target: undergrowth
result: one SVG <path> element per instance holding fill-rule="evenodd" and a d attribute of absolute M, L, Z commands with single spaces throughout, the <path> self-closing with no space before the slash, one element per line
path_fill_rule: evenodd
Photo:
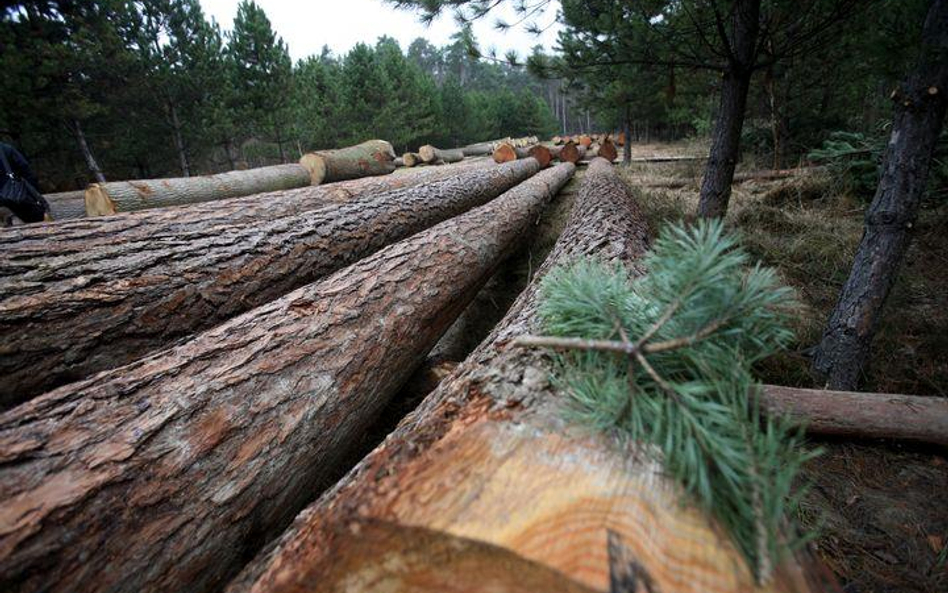
<path fill-rule="evenodd" d="M 570 418 L 587 426 L 653 445 L 668 472 L 696 502 L 724 526 L 760 581 L 766 583 L 780 558 L 808 537 L 787 527 L 787 517 L 794 517 L 805 488 L 790 492 L 801 466 L 816 454 L 801 447 L 802 432 L 782 419 L 762 416 L 755 401 L 758 385 L 751 372 L 754 363 L 782 349 L 792 338 L 786 322 L 793 305 L 790 290 L 780 287 L 773 270 L 749 265 L 749 258 L 717 221 L 688 227 L 666 226 L 645 262 L 649 274 L 631 282 L 625 269 L 587 260 L 551 272 L 541 283 L 540 317 L 546 337 L 526 338 L 523 345 L 549 346 L 557 350 L 555 380 L 571 398 Z"/>

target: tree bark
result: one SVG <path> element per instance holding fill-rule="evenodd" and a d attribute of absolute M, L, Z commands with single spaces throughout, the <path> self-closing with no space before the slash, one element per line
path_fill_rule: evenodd
<path fill-rule="evenodd" d="M 661 468 L 627 445 L 563 425 L 563 395 L 548 379 L 552 371 L 550 358 L 542 352 L 510 347 L 511 339 L 537 331 L 537 283 L 534 279 L 493 332 L 389 437 L 332 489 L 302 512 L 269 553 L 257 557 L 228 588 L 228 593 L 279 593 L 333 590 L 368 573 L 378 582 L 400 573 L 403 565 L 384 561 L 402 550 L 399 537 L 390 544 L 378 539 L 377 521 L 406 536 L 419 528 L 444 536 L 474 539 L 563 574 L 563 579 L 600 591 L 610 591 L 610 569 L 620 566 L 606 542 L 611 537 L 626 546 L 645 591 L 707 592 L 758 590 L 741 557 L 706 517 L 682 506 L 676 487 L 666 481 Z M 645 253 L 648 235 L 643 215 L 608 162 L 597 158 L 586 172 L 565 230 L 537 274 L 540 279 L 553 267 L 588 257 L 629 264 L 635 274 L 643 271 L 636 261 Z M 374 556 L 358 561 L 372 570 L 357 574 L 338 570 L 337 559 L 354 546 L 371 546 Z M 498 567 L 486 563 L 479 565 L 484 575 L 497 575 Z M 770 590 L 789 589 L 784 579 Z"/>
<path fill-rule="evenodd" d="M 95 158 L 89 146 L 79 120 L 73 120 L 73 128 L 82 154 L 90 171 L 98 183 L 105 183 L 106 179 Z"/>
<path fill-rule="evenodd" d="M 703 179 L 698 206 L 698 215 L 707 218 L 723 217 L 726 212 L 730 196 L 732 179 L 740 153 L 740 140 L 746 109 L 747 97 L 757 51 L 757 40 L 759 28 L 760 0 L 735 0 L 733 7 L 730 39 L 723 39 L 729 48 L 728 65 L 723 75 L 718 115 L 714 125 L 711 147 Z"/>
<path fill-rule="evenodd" d="M 851 437 L 907 440 L 948 446 L 948 400 L 940 397 L 924 397 L 907 395 L 816 390 L 765 385 L 760 396 L 761 408 L 770 414 L 786 416 L 804 425 L 808 434 L 816 434 Z"/>
<path fill-rule="evenodd" d="M 450 149 L 452 150 L 439 149 L 431 145 L 425 145 L 419 148 L 419 155 L 425 163 L 432 163 L 439 160 L 445 163 L 455 163 L 463 160 L 465 156 L 462 149 Z"/>
<path fill-rule="evenodd" d="M 367 199 L 275 217 L 249 216 L 237 210 L 238 224 L 213 215 L 215 211 L 182 209 L 48 225 L 0 235 L 0 354 L 0 407 L 5 408 L 52 388 L 122 364 L 258 306 L 366 256 L 380 248 L 486 202 L 537 172 L 539 164 L 530 159 L 499 167 L 475 168 L 427 185 L 395 190 Z"/>
<path fill-rule="evenodd" d="M 280 532 L 298 511 L 336 475 L 366 429 L 496 267 L 527 234 L 548 201 L 574 172 L 569 165 L 541 173 L 494 201 L 387 248 L 325 279 L 247 313 L 172 349 L 50 393 L 0 417 L 0 525 L 0 581 L 5 591 L 112 592 L 164 591 L 199 592 L 218 590 L 254 551 Z"/>
<path fill-rule="evenodd" d="M 84 190 L 45 194 L 44 197 L 50 205 L 50 215 L 54 221 L 68 220 L 73 219 L 86 217 Z"/>
<path fill-rule="evenodd" d="M 147 180 L 121 181 L 89 185 L 85 193 L 85 205 L 88 216 L 100 216 L 149 209 L 220 200 L 230 198 L 306 186 L 310 181 L 309 171 L 297 164 L 287 164 L 203 176 Z"/>
<path fill-rule="evenodd" d="M 394 162 L 395 155 L 391 144 L 382 140 L 371 140 L 355 146 L 329 151 L 308 153 L 300 159 L 300 163 L 310 172 L 312 185 L 318 185 L 325 182 L 339 181 L 367 176 L 386 175 L 394 171 Z"/>
<path fill-rule="evenodd" d="M 945 118 L 948 97 L 948 0 L 933 0 L 922 33 L 922 52 L 917 66 L 893 97 L 897 101 L 891 136 L 885 152 L 880 181 L 872 202 L 866 212 L 864 233 L 856 254 L 852 269 L 828 322 L 813 361 L 813 371 L 832 389 L 855 390 L 869 359 L 871 345 L 888 295 L 897 277 L 917 216 L 920 202 L 926 188 L 932 155 Z"/>

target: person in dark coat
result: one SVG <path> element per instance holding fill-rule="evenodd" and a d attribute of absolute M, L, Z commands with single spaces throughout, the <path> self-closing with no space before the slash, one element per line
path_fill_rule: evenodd
<path fill-rule="evenodd" d="M 39 192 L 37 179 L 25 157 L 14 147 L 0 141 L 0 206 L 8 209 L 18 218 L 24 222 L 39 222 L 44 220 L 49 211 L 49 205 Z"/>

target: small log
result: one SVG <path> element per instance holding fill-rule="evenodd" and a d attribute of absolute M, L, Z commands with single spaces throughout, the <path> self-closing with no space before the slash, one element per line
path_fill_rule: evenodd
<path fill-rule="evenodd" d="M 639 157 L 633 157 L 630 162 L 637 163 L 652 163 L 675 162 L 686 162 L 706 160 L 708 156 L 694 155 L 651 155 L 653 156 Z"/>
<path fill-rule="evenodd" d="M 606 139 L 601 144 L 597 155 L 611 162 L 615 162 L 618 157 L 618 152 L 612 140 Z"/>
<path fill-rule="evenodd" d="M 804 424 L 808 433 L 864 438 L 897 439 L 931 443 L 948 447 L 948 401 L 941 397 L 927 397 L 891 394 L 845 392 L 784 387 L 765 384 L 760 399 L 762 408 L 770 414 L 784 415 Z"/>
<path fill-rule="evenodd" d="M 118 213 L 212 201 L 310 185 L 310 176 L 304 168 L 296 164 L 288 164 L 210 175 L 165 179 L 122 181 L 91 184 L 84 192 L 85 210 L 88 216 L 112 215 Z"/>
<path fill-rule="evenodd" d="M 505 163 L 517 160 L 518 156 L 515 147 L 508 143 L 502 143 L 494 149 L 492 156 L 493 160 L 498 164 Z"/>
<path fill-rule="evenodd" d="M 358 145 L 330 151 L 311 152 L 301 158 L 299 163 L 309 171 L 312 186 L 326 182 L 339 181 L 367 176 L 384 175 L 393 172 L 395 155 L 391 144 L 382 140 L 371 140 Z"/>
<path fill-rule="evenodd" d="M 705 593 L 731 591 L 821 591 L 806 580 L 805 567 L 787 558 L 772 581 L 758 588 L 742 557 L 712 520 L 682 503 L 679 488 L 669 481 L 659 463 L 608 436 L 597 437 L 563 423 L 564 394 L 549 381 L 552 361 L 544 353 L 508 347 L 514 338 L 537 330 L 538 281 L 532 281 L 493 332 L 388 438 L 337 484 L 304 511 L 271 550 L 253 560 L 231 584 L 227 593 L 280 593 L 318 591 L 324 582 L 333 582 L 338 558 L 350 557 L 349 547 L 365 546 L 377 551 L 374 558 L 387 558 L 405 548 L 399 542 L 421 529 L 489 544 L 562 574 L 564 578 L 599 591 L 633 591 L 614 587 L 618 575 L 634 571 L 637 590 Z M 643 272 L 638 260 L 645 253 L 648 235 L 643 215 L 607 160 L 594 159 L 581 185 L 565 230 L 536 275 L 541 279 L 551 268 L 584 257 L 629 264 L 634 274 Z M 431 569 L 367 560 L 374 583 L 395 577 L 411 583 Z M 403 536 L 390 539 L 367 527 L 379 521 Z M 345 572 L 349 583 L 359 582 L 365 573 Z"/>
<path fill-rule="evenodd" d="M 403 157 L 396 157 L 393 163 L 396 168 L 400 168 L 405 166 L 404 160 Z"/>
<path fill-rule="evenodd" d="M 583 160 L 586 154 L 586 148 L 571 141 L 562 147 L 559 157 L 561 161 L 575 164 Z"/>
<path fill-rule="evenodd" d="M 551 164 L 553 157 L 551 150 L 547 147 L 541 144 L 536 144 L 526 149 L 526 156 L 531 157 L 537 160 L 541 168 L 546 168 Z M 519 156 L 519 150 L 518 152 L 518 158 Z"/>
<path fill-rule="evenodd" d="M 484 203 L 534 174 L 539 168 L 535 160 L 529 159 L 498 167 L 473 167 L 447 172 L 441 181 L 389 191 L 366 199 L 272 217 L 265 214 L 283 204 L 282 200 L 265 200 L 257 204 L 258 214 L 249 217 L 238 209 L 239 224 L 201 210 L 193 214 L 189 208 L 157 210 L 103 219 L 88 219 L 27 227 L 0 234 L 0 376 L 0 408 L 7 408 L 44 391 L 120 365 L 270 301 L 406 237 Z"/>
<path fill-rule="evenodd" d="M 253 553 L 286 527 L 296 513 L 337 475 L 370 424 L 503 259 L 518 246 L 548 202 L 573 173 L 574 167 L 567 165 L 541 172 L 488 204 L 393 245 L 317 283 L 311 284 L 165 351 L 52 392 L 0 416 L 0 575 L 0 589 L 7 592 L 43 591 L 61 593 L 166 591 L 202 593 L 219 590 Z"/>
<path fill-rule="evenodd" d="M 463 160 L 465 156 L 462 149 L 453 149 L 451 150 L 439 149 L 431 145 L 425 145 L 420 148 L 418 153 L 424 162 L 430 164 L 440 160 L 444 163 L 455 163 Z"/>
<path fill-rule="evenodd" d="M 50 216 L 53 221 L 72 220 L 70 219 L 82 218 L 86 216 L 85 193 L 84 189 L 73 191 L 45 194 L 44 197 L 47 201 L 50 207 Z"/>
<path fill-rule="evenodd" d="M 418 153 L 405 152 L 402 157 L 404 163 L 406 167 L 414 167 L 424 163 L 424 161 Z"/>

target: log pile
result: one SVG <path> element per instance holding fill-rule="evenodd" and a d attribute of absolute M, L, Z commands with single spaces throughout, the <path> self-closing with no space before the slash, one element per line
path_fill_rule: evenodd
<path fill-rule="evenodd" d="M 566 430 L 561 421 L 561 394 L 549 383 L 550 359 L 537 352 L 508 347 L 513 338 L 536 330 L 537 284 L 534 280 L 486 341 L 413 412 L 390 436 L 339 483 L 303 512 L 270 552 L 251 562 L 227 591 L 267 593 L 333 590 L 363 574 L 377 582 L 392 578 L 412 583 L 430 571 L 407 558 L 403 542 L 420 531 L 433 537 L 484 543 L 513 557 L 532 562 L 531 577 L 552 570 L 563 574 L 564 584 L 604 591 L 616 574 L 633 572 L 644 591 L 713 591 L 756 590 L 740 555 L 705 516 L 682 507 L 659 467 L 616 442 Z M 587 255 L 630 264 L 634 270 L 648 243 L 643 216 L 606 160 L 598 159 L 591 163 L 566 228 L 538 275 L 553 267 Z M 806 566 L 789 559 L 764 591 L 812 591 L 816 586 L 806 581 Z M 488 578 L 502 578 L 505 570 L 472 554 L 469 560 Z M 338 559 L 355 557 L 358 575 L 336 570 Z"/>
<path fill-rule="evenodd" d="M 284 528 L 296 512 L 338 471 L 366 428 L 498 265 L 528 232 L 544 206 L 570 178 L 574 168 L 566 164 L 531 178 L 488 204 L 393 245 L 324 279 L 255 309 L 178 346 L 49 393 L 0 416 L 0 525 L 0 582 L 4 591 L 216 591 L 240 566 L 245 556 Z"/>
<path fill-rule="evenodd" d="M 163 209 L 101 220 L 89 219 L 58 224 L 23 227 L 0 236 L 0 374 L 0 410 L 44 391 L 124 363 L 184 336 L 209 327 L 351 263 L 392 242 L 408 236 L 490 200 L 538 171 L 538 164 L 530 158 L 500 167 L 471 167 L 440 181 L 386 192 L 374 197 L 329 207 L 291 211 L 280 216 L 269 215 L 284 201 L 245 198 L 233 216 L 208 208 L 212 216 L 201 216 L 208 210 Z M 254 201 L 257 215 L 240 211 Z"/>

